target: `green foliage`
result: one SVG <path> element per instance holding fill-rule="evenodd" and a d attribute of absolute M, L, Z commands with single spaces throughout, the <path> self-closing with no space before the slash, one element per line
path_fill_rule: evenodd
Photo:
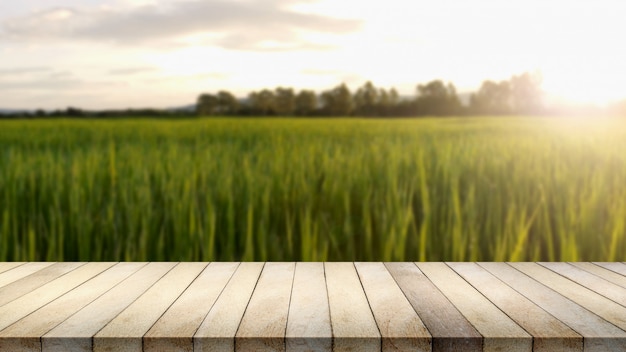
<path fill-rule="evenodd" d="M 321 99 L 323 104 L 322 110 L 326 115 L 335 116 L 347 116 L 352 114 L 354 106 L 353 105 L 353 99 L 349 89 L 344 82 L 331 90 L 323 92 L 321 95 Z"/>
<path fill-rule="evenodd" d="M 381 121 L 355 119 L 313 120 L 256 119 L 124 120 L 52 120 L 0 121 L 0 261 L 25 260 L 176 260 L 434 260 L 462 261 L 467 260 L 626 260 L 626 128 L 625 121 L 515 118 L 464 118 Z"/>
<path fill-rule="evenodd" d="M 533 114 L 545 112 L 542 101 L 543 94 L 540 89 L 541 83 L 541 77 L 535 74 L 524 73 L 520 75 L 512 76 L 510 80 L 497 83 L 489 80 L 483 82 L 478 92 L 471 94 L 470 101 L 469 111 L 474 114 Z"/>
<path fill-rule="evenodd" d="M 382 98 L 385 93 L 379 92 L 374 86 L 371 81 L 367 81 L 364 85 L 357 90 L 354 96 L 355 113 L 363 116 L 372 115 L 378 113 L 377 109 L 378 105 L 382 104 Z"/>
<path fill-rule="evenodd" d="M 273 114 L 276 109 L 276 99 L 275 95 L 273 91 L 266 89 L 264 89 L 259 92 L 250 92 L 248 99 L 252 112 L 260 114 L 264 116 Z"/>
<path fill-rule="evenodd" d="M 295 99 L 295 103 L 296 111 L 297 115 L 304 116 L 310 116 L 316 111 L 317 107 L 317 96 L 314 91 L 310 90 L 303 90 L 298 93 Z"/>
<path fill-rule="evenodd" d="M 440 80 L 435 80 L 423 85 L 417 85 L 417 97 L 415 102 L 416 108 L 416 113 L 420 115 L 435 115 L 439 116 L 448 115 L 454 115 L 459 113 L 461 109 L 461 104 L 457 95 L 456 89 L 452 83 L 445 84 Z"/>
<path fill-rule="evenodd" d="M 296 105 L 296 98 L 293 88 L 288 88 L 279 87 L 275 89 L 275 96 L 276 114 L 284 116 L 290 116 L 295 113 Z"/>
<path fill-rule="evenodd" d="M 498 83 L 488 80 L 483 82 L 477 93 L 470 95 L 470 108 L 474 113 L 481 114 L 495 113 L 500 114 L 510 114 L 512 110 L 512 103 L 510 82 L 506 81 L 502 81 Z"/>
<path fill-rule="evenodd" d="M 219 91 L 217 96 L 218 108 L 218 112 L 223 115 L 231 115 L 237 113 L 239 104 L 235 96 L 231 93 L 227 91 Z"/>

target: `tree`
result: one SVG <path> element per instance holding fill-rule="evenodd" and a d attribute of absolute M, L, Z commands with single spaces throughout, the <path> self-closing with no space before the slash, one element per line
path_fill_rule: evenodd
<path fill-rule="evenodd" d="M 367 81 L 364 85 L 357 90 L 354 96 L 354 108 L 356 113 L 360 115 L 369 116 L 377 114 L 377 106 L 379 102 L 379 94 L 377 90 L 371 81 Z"/>
<path fill-rule="evenodd" d="M 250 93 L 249 98 L 249 102 L 252 112 L 256 114 L 267 115 L 275 113 L 275 97 L 273 92 L 267 89 L 263 89 L 262 91 L 258 92 L 254 92 Z"/>
<path fill-rule="evenodd" d="M 399 102 L 399 95 L 395 88 L 392 87 L 389 92 L 389 104 L 393 106 L 397 105 Z"/>
<path fill-rule="evenodd" d="M 498 83 L 488 80 L 483 82 L 478 92 L 474 93 L 470 96 L 470 108 L 473 113 L 482 114 L 509 114 L 512 112 L 511 99 L 511 89 L 510 82 L 506 81 L 502 81 Z"/>
<path fill-rule="evenodd" d="M 323 103 L 323 109 L 325 113 L 334 116 L 347 116 L 351 114 L 353 110 L 353 103 L 351 94 L 344 82 L 342 84 L 329 91 L 322 92 L 321 98 Z"/>
<path fill-rule="evenodd" d="M 275 110 L 276 114 L 280 115 L 285 116 L 293 115 L 295 111 L 296 107 L 296 98 L 294 92 L 292 88 L 285 88 L 279 87 L 275 89 Z"/>
<path fill-rule="evenodd" d="M 209 94 L 201 94 L 198 99 L 196 107 L 196 111 L 198 115 L 203 116 L 208 116 L 213 115 L 216 111 L 218 104 L 218 99 L 215 95 Z"/>
<path fill-rule="evenodd" d="M 543 108 L 542 99 L 542 93 L 540 88 L 541 82 L 541 77 L 537 74 L 532 75 L 526 72 L 518 76 L 513 76 L 510 80 L 512 104 L 513 112 L 520 114 L 529 114 L 541 112 Z"/>
<path fill-rule="evenodd" d="M 389 113 L 391 108 L 390 99 L 389 93 L 383 88 L 379 89 L 379 97 L 377 107 L 377 115 L 381 116 L 387 116 Z"/>
<path fill-rule="evenodd" d="M 434 80 L 424 85 L 417 85 L 417 97 L 415 101 L 416 111 L 419 115 L 452 115 L 460 112 L 461 105 L 454 86 L 451 82 L 445 85 L 441 80 Z"/>
<path fill-rule="evenodd" d="M 387 95 L 387 107 L 384 113 L 388 115 L 398 116 L 403 115 L 401 104 L 400 97 L 396 89 L 392 87 L 389 91 Z"/>
<path fill-rule="evenodd" d="M 222 90 L 218 92 L 217 97 L 217 113 L 225 115 L 232 115 L 237 113 L 239 105 L 238 101 L 234 95 L 227 91 Z"/>
<path fill-rule="evenodd" d="M 484 114 L 528 114 L 537 113 L 543 111 L 542 94 L 540 87 L 541 79 L 539 75 L 532 75 L 527 72 L 517 76 L 512 76 L 510 80 L 497 83 L 489 80 L 483 82 L 479 90 L 470 96 L 470 108 L 473 113 Z"/>
<path fill-rule="evenodd" d="M 296 114 L 303 116 L 308 116 L 312 115 L 315 111 L 317 107 L 317 97 L 314 91 L 308 90 L 301 90 L 298 94 L 295 99 L 295 106 Z"/>
<path fill-rule="evenodd" d="M 382 116 L 397 115 L 401 114 L 399 107 L 399 101 L 400 103 L 399 95 L 395 88 L 392 88 L 388 91 L 383 88 L 379 89 L 379 96 L 378 100 L 377 109 L 378 116 Z"/>
<path fill-rule="evenodd" d="M 82 109 L 74 107 L 67 107 L 66 111 L 66 115 L 69 117 L 79 117 L 84 115 Z"/>

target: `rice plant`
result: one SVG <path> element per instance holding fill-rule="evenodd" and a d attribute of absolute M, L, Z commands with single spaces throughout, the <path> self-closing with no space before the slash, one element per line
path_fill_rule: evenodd
<path fill-rule="evenodd" d="M 626 260 L 626 121 L 613 119 L 510 118 L 382 119 L 203 119 L 169 120 L 130 119 L 112 120 L 44 120 L 0 121 L 0 261 L 73 260 L 85 261 L 124 260 L 150 261 L 173 260 L 371 261 L 578 260 Z"/>

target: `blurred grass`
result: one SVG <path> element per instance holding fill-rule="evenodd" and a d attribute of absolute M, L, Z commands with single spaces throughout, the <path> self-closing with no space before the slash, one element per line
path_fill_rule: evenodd
<path fill-rule="evenodd" d="M 603 119 L 548 119 L 519 117 L 399 120 L 302 119 L 78 120 L 46 120 L 0 121 L 0 261 L 202 260 L 403 261 L 499 261 L 510 260 L 613 261 L 626 259 L 626 121 Z"/>

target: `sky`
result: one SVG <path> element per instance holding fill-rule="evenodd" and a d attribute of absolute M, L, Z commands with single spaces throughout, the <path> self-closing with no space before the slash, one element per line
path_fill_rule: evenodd
<path fill-rule="evenodd" d="M 353 90 L 370 80 L 378 87 L 394 87 L 403 95 L 414 95 L 417 84 L 439 79 L 454 83 L 460 93 L 476 90 L 485 79 L 503 80 L 524 72 L 541 74 L 545 93 L 555 100 L 603 105 L 626 98 L 626 47 L 623 36 L 626 32 L 626 2 L 619 0 L 396 0 L 375 1 L 355 0 L 21 0 L 17 1 L 1 0 L 0 5 L 0 108 L 55 109 L 73 106 L 85 109 L 99 109 L 183 106 L 194 103 L 201 92 L 212 93 L 224 89 L 244 98 L 250 91 L 280 86 L 323 91 L 344 82 Z"/>

